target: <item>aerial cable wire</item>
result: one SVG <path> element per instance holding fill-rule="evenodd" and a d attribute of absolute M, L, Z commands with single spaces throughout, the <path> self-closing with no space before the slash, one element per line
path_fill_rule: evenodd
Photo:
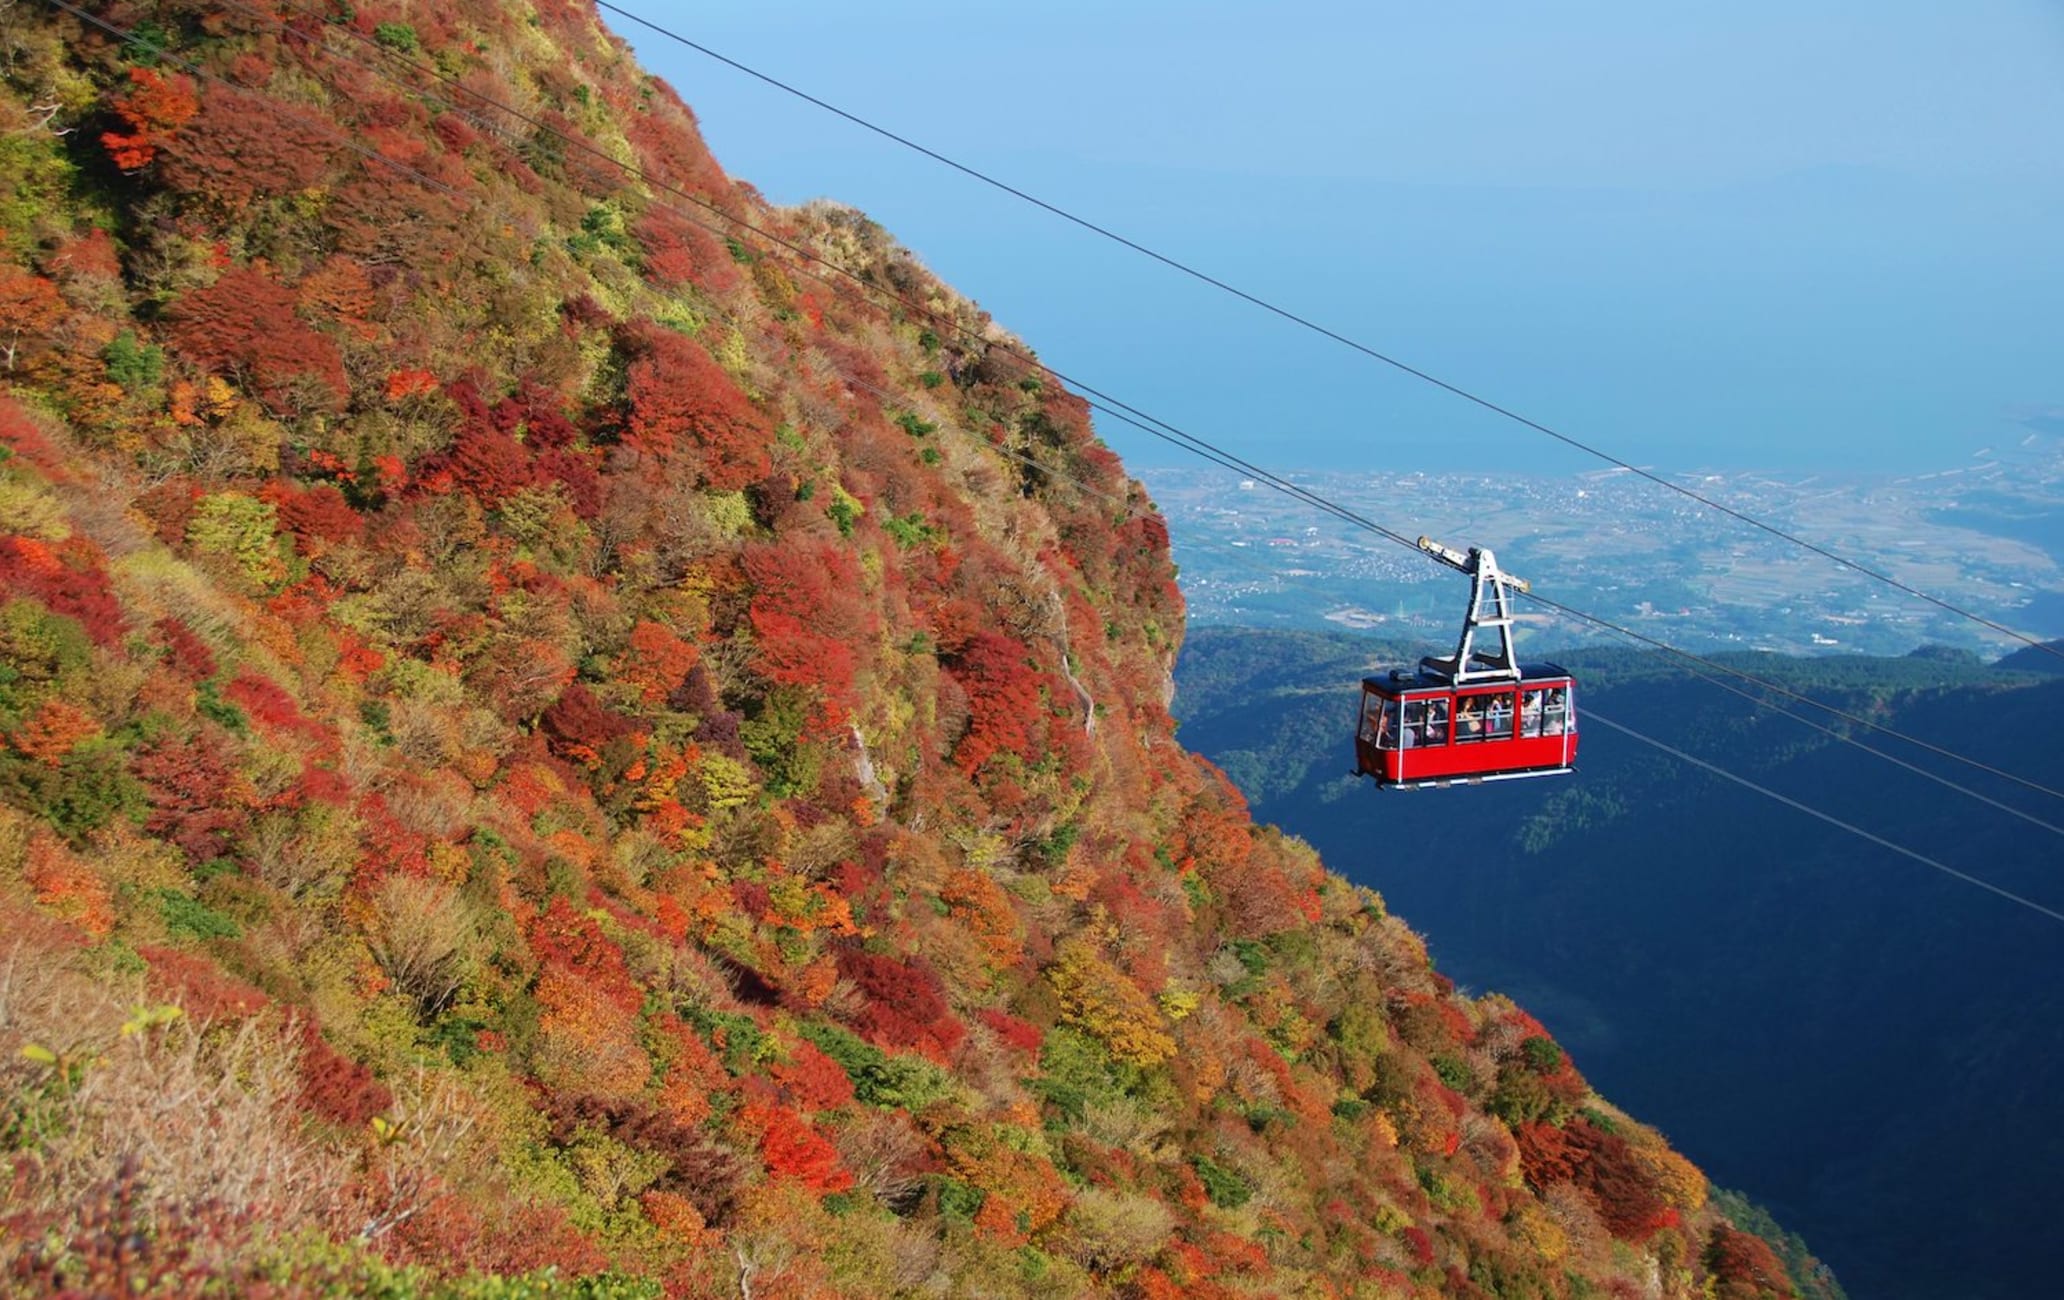
<path fill-rule="evenodd" d="M 896 303 L 970 340 L 984 342 L 978 334 L 950 316 L 885 289 L 797 243 L 623 162 L 581 137 L 569 135 L 550 124 L 462 85 L 456 77 L 380 44 L 353 29 L 288 4 L 287 8 L 324 22 L 383 58 L 423 73 L 659 189 L 672 194 L 840 276 L 866 293 Z M 1418 554 L 1416 539 L 1344 507 L 1095 388 L 1004 342 L 991 345 L 1089 396 L 1088 405 L 1143 432 L 1227 468 L 1255 478 L 1346 523 L 1376 533 Z M 1756 685 L 1784 697 L 2062 800 L 2064 793 L 1821 702 L 1744 671 L 1696 655 L 1585 612 L 1536 596 L 1538 600 L 1568 615 Z M 467 197 L 415 169 L 348 140 L 355 149 L 468 203 Z M 225 0 L 231 6 L 285 31 L 282 20 L 234 0 Z M 343 55 L 346 62 L 400 85 L 394 75 Z M 717 235 L 726 233 L 676 208 L 665 209 Z M 826 277 L 796 266 L 796 273 L 835 289 Z M 413 87 L 409 88 L 457 110 L 454 102 Z M 489 131 L 493 128 L 482 118 L 468 113 L 466 119 Z M 1042 464 L 1042 473 L 1057 472 Z"/>
<path fill-rule="evenodd" d="M 1797 799 L 1602 716 L 1595 709 L 1585 706 L 1583 717 L 1650 746 L 1709 773 L 1744 787 L 1903 856 L 2056 921 L 2064 922 L 2064 913 L 1923 854 L 1873 832 L 1813 807 Z"/>
<path fill-rule="evenodd" d="M 454 75 L 415 60 L 352 29 L 323 18 L 324 22 L 391 63 L 397 63 L 425 74 L 480 102 L 548 134 L 643 182 L 689 202 L 728 223 L 751 232 L 853 283 L 863 292 L 894 302 L 976 342 L 983 340 L 952 317 L 872 283 L 800 245 L 663 180 L 541 120 L 463 85 Z M 1373 532 L 1417 553 L 1416 539 L 1342 507 L 1286 479 L 1130 405 L 1007 344 L 993 345 L 1088 396 L 1090 406 L 1140 431 L 1228 469 L 1255 478 L 1342 521 Z M 1753 684 L 1788 699 L 2055 798 L 2064 799 L 2064 792 L 1821 702 L 1750 673 L 1696 655 L 1609 621 L 1537 595 L 1537 601 L 1570 616 Z M 659 205 L 710 233 L 727 234 L 672 205 Z M 233 7 L 281 26 L 277 20 L 234 0 L 225 0 Z M 1986 802 L 1996 802 L 1943 778 L 1930 778 Z M 797 273 L 833 288 L 826 278 L 797 266 Z M 1900 761 L 1843 736 L 1843 740 L 1895 763 Z M 341 55 L 357 66 L 393 81 L 392 75 Z M 464 113 L 453 100 L 433 95 L 441 104 Z M 468 112 L 467 119 L 490 130 L 486 121 Z M 1051 467 L 1040 465 L 1041 473 L 1056 473 Z"/>
<path fill-rule="evenodd" d="M 1592 443 L 1566 433 L 1247 290 L 869 120 L 630 11 L 608 0 L 596 0 L 598 6 L 650 31 L 872 133 L 1239 300 L 1478 407 L 1873 580 L 2063 660 L 2064 650 L 1933 594 L 1624 459 Z"/>
<path fill-rule="evenodd" d="M 1713 765 L 1657 740 L 1650 738 L 1620 724 L 1600 719 L 1609 728 L 1620 731 L 1655 747 L 1745 786 L 1776 800 L 1785 803 L 1831 824 L 1941 871 L 2057 920 L 2064 921 L 2064 913 L 2054 911 L 2030 900 L 1927 857 L 1867 831 L 1814 809 L 1794 799 Z M 1418 549 L 1416 541 L 1408 539 L 1404 535 L 1375 522 L 1364 518 L 1268 472 L 1221 451 L 1205 441 L 1183 433 L 1150 416 L 1145 418 L 1168 429 L 1187 444 L 1194 444 L 1197 454 L 1229 468 L 1249 468 L 1279 489 L 1318 507 L 1335 516 L 1400 543 L 1410 545 L 1416 553 Z M 146 37 L 107 21 L 80 8 L 69 0 L 47 0 L 51 5 L 95 26 L 128 43 L 133 43 L 175 63 L 206 79 L 220 83 L 225 80 L 194 61 L 183 58 Z M 343 132 L 324 129 L 319 124 L 309 123 L 311 127 L 349 147 L 369 160 L 382 163 L 431 187 L 444 192 L 467 206 L 477 206 L 477 199 L 441 182 L 410 166 L 357 142 Z M 1783 691 L 1775 685 L 1700 658 L 1694 655 L 1665 646 L 1681 656 L 1706 663 L 1710 666 L 1744 677 L 1772 689 Z M 1025 356 L 1014 349 L 1006 349 L 1065 383 L 1072 384 L 1078 383 L 1057 371 Z M 823 265 L 830 266 L 827 262 L 775 236 L 767 236 L 806 257 Z M 1851 716 L 1802 696 L 1798 697 L 1808 703 L 1845 717 Z M 1592 616 L 1584 615 L 1580 611 L 1568 610 L 1568 612 L 1608 627 L 1615 626 Z M 1057 473 L 1048 467 L 1040 466 L 1041 472 L 1075 481 L 1073 477 Z M 874 288 L 849 272 L 841 272 L 870 291 Z M 1893 735 L 1900 735 L 1862 719 L 1852 719 Z M 1113 411 L 1111 413 L 1131 424 L 1139 424 L 1136 420 Z M 749 229 L 758 229 L 740 219 L 726 218 Z M 1168 440 L 1167 436 L 1141 425 L 1142 430 Z M 247 7 L 230 0 L 232 6 L 252 13 Z M 619 163 L 625 170 L 635 172 L 635 168 Z M 936 313 L 926 312 L 936 319 L 944 319 Z M 1120 403 L 1120 407 L 1127 412 L 1133 410 Z M 813 274 L 810 278 L 829 284 Z M 1877 753 L 1865 746 L 1859 746 L 1868 752 Z M 955 324 L 954 328 L 967 332 L 964 328 Z M 1966 762 L 1973 761 L 1950 754 Z M 560 139 L 570 139 L 559 132 Z M 1594 711 L 1590 716 L 1597 717 Z"/>
<path fill-rule="evenodd" d="M 282 7 L 314 17 L 387 59 L 432 77 L 477 100 L 585 152 L 597 160 L 706 211 L 848 281 L 864 293 L 885 299 L 947 328 L 974 343 L 984 343 L 1088 396 L 1089 404 L 1140 431 L 1246 475 L 1257 478 L 1416 551 L 1416 539 L 1368 519 L 1352 515 L 1270 471 L 1126 403 L 1008 343 L 991 342 L 947 314 L 875 284 L 802 245 L 617 158 L 583 138 L 566 134 L 548 123 L 461 84 L 459 79 L 429 64 L 420 63 L 353 30 L 282 0 Z M 285 24 L 238 0 L 224 0 L 225 4 L 284 29 Z M 655 205 L 718 235 L 726 234 L 671 205 Z M 381 154 L 380 160 L 418 177 L 421 173 Z M 832 283 L 821 275 L 795 267 L 798 273 L 828 286 Z M 354 66 L 386 76 L 362 62 L 346 58 Z M 70 9 L 68 0 L 50 0 Z"/>
<path fill-rule="evenodd" d="M 1907 760 L 1860 741 L 1840 731 L 1775 704 L 1695 667 L 1685 670 L 1709 684 L 1743 698 L 1757 708 L 1767 710 L 1922 777 L 2062 837 L 2064 828 Z M 1539 602 L 1709 668 L 1712 664 L 1673 647 L 1544 598 Z M 1901 735 L 1907 742 L 1965 762 L 1982 764 L 1913 737 Z M 2057 793 L 2000 769 L 1987 767 L 1988 772 L 2044 792 Z"/>
<path fill-rule="evenodd" d="M 1768 679 L 1694 653 L 1612 621 L 1575 608 L 1538 592 L 1521 592 L 1523 598 L 1690 663 L 1701 665 L 1757 686 L 1786 699 L 1824 711 L 1830 715 L 2049 796 L 2064 799 L 2063 791 L 1998 767 L 1807 696 Z M 1727 687 L 1762 707 L 1793 718 L 1798 716 L 1739 689 Z M 1842 740 L 1902 766 L 1913 766 L 1843 735 Z M 1944 779 L 1936 778 L 1952 788 L 1989 802 L 1994 801 Z M 2036 823 L 2055 830 L 2048 822 Z M 1814 725 L 1801 717 L 1802 724 Z"/>
<path fill-rule="evenodd" d="M 207 81 L 227 85 L 227 79 L 192 60 L 184 57 L 146 36 L 89 12 L 70 0 L 45 0 L 53 7 L 63 11 L 127 44 L 133 44 Z M 301 123 L 367 159 L 398 168 L 428 187 L 436 189 L 462 202 L 470 202 L 467 196 L 458 189 L 386 156 L 377 149 L 345 132 L 316 121 L 302 119 Z M 275 23 L 283 31 L 286 25 Z"/>
<path fill-rule="evenodd" d="M 294 9 L 331 27 L 383 57 L 428 75 L 661 190 L 668 192 L 842 277 L 864 292 L 900 305 L 978 343 L 985 340 L 951 316 L 882 288 L 803 246 L 613 157 L 582 137 L 572 136 L 545 122 L 462 85 L 457 78 L 315 13 Z M 1254 478 L 1339 520 L 1374 533 L 1418 554 L 1416 539 L 1351 510 L 1107 394 L 1004 342 L 992 345 L 1044 373 L 1091 396 L 1087 404 L 1147 434 L 1224 467 Z M 1751 683 L 1776 694 L 2062 800 L 2064 793 L 1816 700 L 1745 671 L 1685 651 L 1607 620 L 1537 595 L 1536 600 L 1568 615 Z M 349 141 L 354 149 L 469 203 L 459 192 L 394 159 Z M 225 2 L 284 31 L 284 22 L 236 0 Z M 714 234 L 726 233 L 677 208 L 666 209 Z M 340 55 L 353 65 L 401 85 L 392 74 Z M 836 284 L 822 276 L 797 266 L 795 272 L 835 290 Z M 458 110 L 454 101 L 411 87 L 452 109 Z M 468 113 L 466 119 L 491 131 L 485 120 Z M 1892 760 L 1878 751 L 1858 743 L 1859 748 Z M 1038 465 L 1040 473 L 1055 474 L 1054 468 Z M 1945 780 L 1941 783 L 1963 792 L 1966 788 Z M 1759 706 L 1787 712 L 1757 700 Z M 61 0 L 52 0 L 64 8 L 74 8 Z"/>

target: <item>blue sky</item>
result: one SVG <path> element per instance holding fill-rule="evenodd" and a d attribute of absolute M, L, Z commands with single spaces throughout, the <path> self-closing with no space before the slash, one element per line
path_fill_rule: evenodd
<path fill-rule="evenodd" d="M 632 11 L 1575 436 L 1657 468 L 1939 468 L 2020 433 L 2015 417 L 2064 403 L 2064 149 L 2064 5 L 1996 3 L 1471 4 L 1052 3 L 1034 8 L 881 0 L 867 6 L 776 0 L 710 10 L 629 0 Z M 1536 471 L 1593 469 L 1596 463 L 1232 301 L 616 18 L 644 64 L 681 90 L 728 170 L 784 203 L 826 195 L 864 209 L 1058 368 L 1275 469 L 1500 466 Z M 1104 435 L 1135 464 L 1178 455 L 1106 421 Z"/>

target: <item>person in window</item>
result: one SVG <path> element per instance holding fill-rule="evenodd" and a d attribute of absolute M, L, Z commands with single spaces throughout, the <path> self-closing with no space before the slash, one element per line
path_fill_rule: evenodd
<path fill-rule="evenodd" d="M 1397 744 L 1397 702 L 1393 700 L 1384 700 L 1379 710 L 1369 720 L 1374 726 L 1374 744 L 1380 749 L 1388 749 L 1395 748 Z"/>
<path fill-rule="evenodd" d="M 1521 711 L 1521 730 L 1523 735 L 1529 737 L 1538 737 L 1541 733 L 1542 703 L 1544 692 L 1538 691 L 1529 691 L 1525 693 Z"/>
<path fill-rule="evenodd" d="M 1566 718 L 1566 690 L 1559 687 L 1545 692 L 1546 698 L 1544 709 L 1544 732 L 1549 735 L 1558 735 L 1564 733 Z"/>
<path fill-rule="evenodd" d="M 1443 745 L 1447 744 L 1448 714 L 1448 702 L 1444 699 L 1428 701 L 1425 731 L 1425 744 L 1429 746 Z"/>
<path fill-rule="evenodd" d="M 1496 738 L 1504 738 L 1510 735 L 1512 716 L 1511 698 L 1509 694 L 1501 694 L 1491 698 L 1486 715 L 1486 730 L 1489 737 Z"/>
<path fill-rule="evenodd" d="M 1462 701 L 1456 714 L 1456 732 L 1458 741 L 1475 741 L 1483 738 L 1484 731 L 1482 702 L 1479 698 L 1471 697 Z"/>

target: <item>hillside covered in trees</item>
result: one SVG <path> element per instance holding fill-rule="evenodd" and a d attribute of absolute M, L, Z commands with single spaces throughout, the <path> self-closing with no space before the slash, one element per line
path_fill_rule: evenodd
<path fill-rule="evenodd" d="M 10 1294 L 876 1296 L 898 1294 L 1761 1296 L 1793 1293 L 1770 1247 L 1726 1221 L 1698 1169 L 1599 1096 L 1537 1020 L 1503 997 L 1462 997 L 1378 896 L 1326 873 L 1309 847 L 1254 824 L 1230 783 L 1175 743 L 1166 701 L 1184 619 L 1160 518 L 1091 429 L 1086 404 L 1041 376 L 1017 342 L 859 214 L 831 205 L 777 211 L 719 169 L 674 92 L 644 76 L 584 4 L 0 1 L 0 1153 L 9 1179 L 0 1262 Z"/>

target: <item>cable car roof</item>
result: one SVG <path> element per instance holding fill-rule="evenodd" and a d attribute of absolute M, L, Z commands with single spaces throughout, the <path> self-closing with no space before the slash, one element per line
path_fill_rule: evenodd
<path fill-rule="evenodd" d="M 1444 675 L 1422 669 L 1412 671 L 1394 669 L 1386 674 L 1364 677 L 1363 684 L 1366 688 L 1386 694 L 1425 690 L 1440 691 L 1485 689 L 1512 685 L 1510 681 L 1478 680 L 1457 685 Z M 1527 683 L 1554 680 L 1573 680 L 1573 675 L 1559 665 L 1544 661 L 1520 664 L 1520 681 Z"/>

